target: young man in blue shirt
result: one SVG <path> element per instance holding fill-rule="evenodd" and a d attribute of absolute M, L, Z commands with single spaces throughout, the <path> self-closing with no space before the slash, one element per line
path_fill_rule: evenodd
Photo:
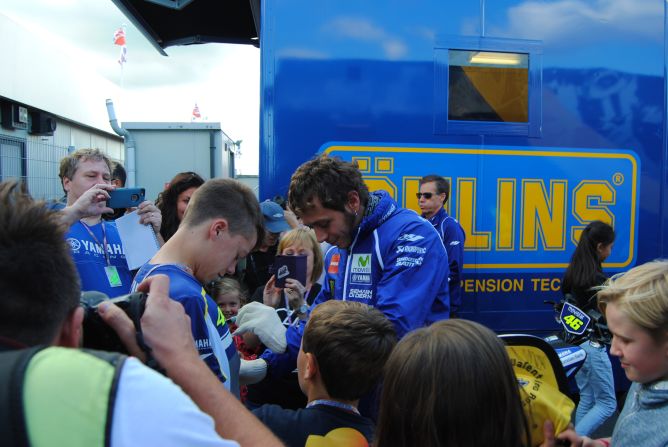
<path fill-rule="evenodd" d="M 250 188 L 233 179 L 213 179 L 206 182 L 193 194 L 179 228 L 151 260 L 140 269 L 135 278 L 133 288 L 146 278 L 160 273 L 170 277 L 170 297 L 181 303 L 191 320 L 193 337 L 201 357 L 224 384 L 227 389 L 239 396 L 239 357 L 223 313 L 204 289 L 204 285 L 223 275 L 234 273 L 238 259 L 244 258 L 263 237 L 263 219 L 258 202 Z"/>

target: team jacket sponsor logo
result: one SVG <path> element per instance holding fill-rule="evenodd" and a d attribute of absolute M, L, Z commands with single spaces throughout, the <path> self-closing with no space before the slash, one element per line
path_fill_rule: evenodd
<path fill-rule="evenodd" d="M 358 289 L 352 288 L 354 289 L 350 289 L 348 294 L 348 298 L 359 299 L 364 299 L 369 300 L 371 299 L 373 294 L 371 290 L 365 289 Z"/>
<path fill-rule="evenodd" d="M 397 246 L 396 253 L 400 254 L 405 253 L 426 254 L 427 249 L 423 247 L 411 246 Z"/>
<path fill-rule="evenodd" d="M 339 269 L 340 256 L 337 252 L 337 254 L 332 255 L 328 268 L 328 273 L 333 274 L 334 274 L 338 273 Z"/>
<path fill-rule="evenodd" d="M 351 272 L 354 273 L 371 274 L 371 253 L 365 253 L 363 254 L 352 254 Z"/>
<path fill-rule="evenodd" d="M 204 338 L 206 339 L 197 339 L 195 342 L 196 347 L 199 351 L 206 350 L 211 348 L 210 342 L 208 338 Z"/>
<path fill-rule="evenodd" d="M 425 258 L 421 257 L 416 257 L 418 258 L 406 256 L 405 257 L 401 257 L 397 258 L 396 262 L 396 266 L 405 267 L 412 267 L 421 266 Z"/>
<path fill-rule="evenodd" d="M 417 234 L 403 233 L 398 239 L 398 241 L 402 241 L 415 242 L 425 238 L 423 237 L 425 236 L 415 235 Z"/>
<path fill-rule="evenodd" d="M 371 283 L 371 253 L 365 253 L 363 254 L 353 254 L 351 262 L 351 273 L 350 277 L 351 283 L 370 285 Z"/>
<path fill-rule="evenodd" d="M 351 277 L 351 283 L 359 284 L 363 284 L 370 285 L 371 283 L 371 275 L 369 274 L 352 274 Z"/>

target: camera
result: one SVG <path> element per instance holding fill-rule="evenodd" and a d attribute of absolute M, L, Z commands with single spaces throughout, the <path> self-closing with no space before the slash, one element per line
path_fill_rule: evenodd
<path fill-rule="evenodd" d="M 84 309 L 83 332 L 83 347 L 90 349 L 117 352 L 128 354 L 128 351 L 114 330 L 103 321 L 98 312 L 98 306 L 104 301 L 109 299 L 104 293 L 93 291 L 88 291 L 81 294 L 80 304 Z M 140 319 L 143 314 L 147 297 L 145 293 L 137 292 L 131 294 L 123 295 L 110 300 L 124 311 L 134 323 L 137 333 L 137 340 L 141 348 L 145 350 L 148 349 L 142 341 Z"/>

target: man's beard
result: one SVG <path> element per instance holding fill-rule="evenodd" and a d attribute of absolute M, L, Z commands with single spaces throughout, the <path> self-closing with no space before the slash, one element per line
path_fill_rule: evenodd
<path fill-rule="evenodd" d="M 344 240 L 338 240 L 336 245 L 340 248 L 349 248 L 354 238 L 356 230 L 356 220 L 357 216 L 353 213 L 347 212 L 349 211 L 344 211 L 344 221 L 347 229 L 347 233 Z"/>

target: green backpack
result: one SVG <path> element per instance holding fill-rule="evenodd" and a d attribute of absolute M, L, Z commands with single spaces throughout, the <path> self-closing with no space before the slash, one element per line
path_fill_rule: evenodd
<path fill-rule="evenodd" d="M 121 370 L 127 356 L 121 354 L 98 351 L 39 346 L 25 349 L 0 351 L 0 438 L 4 447 L 75 446 L 109 446 L 115 397 Z M 75 401 L 77 405 L 59 405 L 59 403 Z"/>

